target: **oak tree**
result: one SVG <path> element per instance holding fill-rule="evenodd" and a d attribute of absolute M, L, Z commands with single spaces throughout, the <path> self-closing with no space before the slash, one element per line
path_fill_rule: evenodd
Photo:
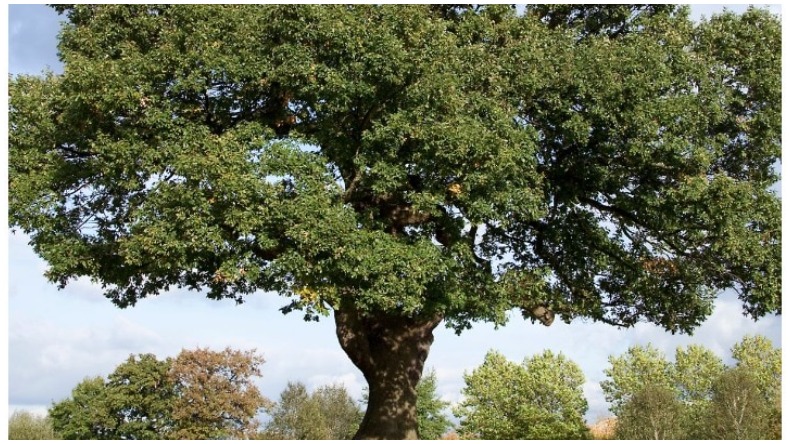
<path fill-rule="evenodd" d="M 443 411 L 449 406 L 448 402 L 441 400 L 437 391 L 437 378 L 435 369 L 432 369 L 423 375 L 416 387 L 417 397 L 416 403 L 417 429 L 417 435 L 419 440 L 434 440 L 442 438 L 442 436 L 452 424 Z M 362 402 L 366 404 L 369 403 L 369 390 L 367 387 L 363 389 Z"/>
<path fill-rule="evenodd" d="M 29 234 L 33 248 L 49 265 L 46 277 L 61 286 L 83 275 L 101 284 L 111 302 L 122 308 L 174 287 L 207 291 L 208 298 L 242 300 L 255 291 L 275 291 L 291 298 L 284 311 L 303 309 L 307 318 L 333 315 L 340 345 L 368 381 L 371 398 L 357 438 L 416 438 L 416 387 L 438 324 L 461 331 L 479 320 L 502 325 L 514 309 L 542 324 L 584 318 L 624 327 L 647 320 L 673 331 L 689 332 L 708 316 L 716 293 L 733 287 L 751 317 L 780 312 L 780 203 L 773 190 L 781 143 L 780 25 L 776 17 L 754 8 L 742 15 L 724 13 L 695 25 L 685 8 L 670 6 L 552 6 L 354 5 L 56 5 L 68 19 L 58 37 L 64 73 L 14 77 L 9 82 L 9 223 Z"/>

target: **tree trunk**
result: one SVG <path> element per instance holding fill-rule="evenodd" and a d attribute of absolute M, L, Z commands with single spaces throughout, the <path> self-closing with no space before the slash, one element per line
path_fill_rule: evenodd
<path fill-rule="evenodd" d="M 362 372 L 368 383 L 369 392 L 368 407 L 359 429 L 353 439 L 418 439 L 416 407 L 417 394 L 416 387 L 421 377 L 424 364 L 433 340 L 432 330 L 441 322 L 441 316 L 423 319 L 380 313 L 363 315 L 352 309 L 341 309 L 334 312 L 337 335 L 341 346 L 352 361 Z"/>

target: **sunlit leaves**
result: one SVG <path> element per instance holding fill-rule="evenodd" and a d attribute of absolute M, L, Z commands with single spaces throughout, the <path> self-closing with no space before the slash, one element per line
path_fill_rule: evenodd
<path fill-rule="evenodd" d="M 477 439 L 583 439 L 588 435 L 583 417 L 587 409 L 587 403 L 581 389 L 585 378 L 578 366 L 561 354 L 557 355 L 545 350 L 542 354 L 527 359 L 520 365 L 507 361 L 505 357 L 495 352 L 488 353 L 483 364 L 471 373 L 464 376 L 466 386 L 463 390 L 464 399 L 454 412 L 461 418 L 460 435 Z"/>

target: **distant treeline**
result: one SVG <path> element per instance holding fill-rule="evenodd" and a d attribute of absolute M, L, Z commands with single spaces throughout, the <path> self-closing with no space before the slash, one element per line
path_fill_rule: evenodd
<path fill-rule="evenodd" d="M 496 351 L 489 351 L 481 365 L 464 376 L 463 400 L 451 409 L 460 422 L 454 430 L 447 413 L 449 403 L 438 398 L 436 371 L 427 372 L 418 386 L 417 412 L 421 439 L 580 439 L 597 438 L 634 439 L 781 439 L 781 351 L 763 336 L 746 336 L 732 348 L 733 365 L 728 366 L 708 348 L 696 345 L 676 349 L 674 361 L 670 361 L 651 345 L 630 347 L 622 356 L 610 356 L 605 378 L 601 385 L 614 417 L 606 423 L 613 425 L 606 434 L 593 434 L 583 420 L 589 406 L 581 388 L 586 380 L 578 365 L 563 355 L 547 351 L 515 364 Z M 9 439 L 351 439 L 363 419 L 366 395 L 355 401 L 342 385 L 325 385 L 311 392 L 301 382 L 290 382 L 275 403 L 261 395 L 254 382 L 264 361 L 255 351 L 183 350 L 177 357 L 159 360 L 152 354 L 133 355 L 106 377 L 86 378 L 73 389 L 70 397 L 52 405 L 44 417 L 18 410 L 9 417 Z M 270 419 L 262 425 L 256 418 L 264 411 Z"/>

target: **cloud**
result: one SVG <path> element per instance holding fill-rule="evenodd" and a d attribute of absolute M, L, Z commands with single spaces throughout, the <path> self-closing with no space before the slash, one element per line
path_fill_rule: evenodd
<path fill-rule="evenodd" d="M 155 333 L 118 315 L 110 322 L 81 326 L 66 326 L 36 319 L 16 317 L 11 320 L 9 329 L 9 399 L 11 404 L 47 405 L 51 402 L 66 398 L 74 386 L 86 377 L 105 376 L 130 355 L 140 353 L 144 350 L 157 351 L 164 341 Z"/>
<path fill-rule="evenodd" d="M 586 416 L 587 422 L 591 424 L 613 415 L 608 411 L 609 406 L 604 397 L 603 391 L 600 386 L 600 381 L 586 381 L 582 387 L 584 395 L 588 402 L 588 410 Z"/>
<path fill-rule="evenodd" d="M 57 57 L 56 44 L 57 33 L 60 29 L 60 21 L 64 19 L 50 8 L 43 5 L 9 5 L 8 21 L 10 30 L 8 51 L 9 71 L 13 74 L 40 74 L 43 65 L 49 67 L 55 71 L 62 71 L 62 65 Z"/>
<path fill-rule="evenodd" d="M 309 391 L 313 391 L 322 386 L 333 385 L 341 385 L 345 387 L 351 398 L 357 401 L 361 400 L 363 391 L 367 384 L 361 376 L 361 374 L 350 372 L 340 374 L 318 374 L 310 376 L 306 379 L 306 386 Z"/>

